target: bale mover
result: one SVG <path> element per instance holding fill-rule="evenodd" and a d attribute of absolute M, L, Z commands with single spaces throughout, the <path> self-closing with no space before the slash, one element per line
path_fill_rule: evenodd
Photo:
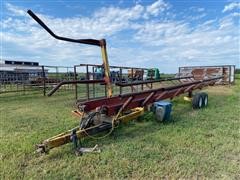
<path fill-rule="evenodd" d="M 107 92 L 107 97 L 83 101 L 77 101 L 76 104 L 77 109 L 73 112 L 80 118 L 80 125 L 70 130 L 47 139 L 40 144 L 37 145 L 37 152 L 47 153 L 51 149 L 72 142 L 75 148 L 75 152 L 79 152 L 80 147 L 79 140 L 87 136 L 92 136 L 104 131 L 108 131 L 105 136 L 110 134 L 119 123 L 127 122 L 138 118 L 142 116 L 144 112 L 155 108 L 154 112 L 157 117 L 157 119 L 164 120 L 164 113 L 163 108 L 158 106 L 160 101 L 167 99 L 172 99 L 182 94 L 187 94 L 186 99 L 191 100 L 193 109 L 197 109 L 205 107 L 208 105 L 208 94 L 201 92 L 193 95 L 193 91 L 209 86 L 213 86 L 219 79 L 224 78 L 221 76 L 200 80 L 195 80 L 192 76 L 149 80 L 145 80 L 134 82 L 119 82 L 115 83 L 116 86 L 125 87 L 132 87 L 138 85 L 147 85 L 158 82 L 171 81 L 178 82 L 170 86 L 157 88 L 153 88 L 152 86 L 147 90 L 116 95 L 113 96 L 113 90 L 110 75 L 110 70 L 109 66 L 105 39 L 98 40 L 94 39 L 73 39 L 59 36 L 55 34 L 45 25 L 43 21 L 30 10 L 28 10 L 28 14 L 52 36 L 56 39 L 69 42 L 99 46 L 101 50 L 103 63 L 104 77 L 103 79 L 95 80 L 82 80 L 61 82 L 48 94 L 51 95 L 64 84 L 77 84 L 105 83 Z"/>

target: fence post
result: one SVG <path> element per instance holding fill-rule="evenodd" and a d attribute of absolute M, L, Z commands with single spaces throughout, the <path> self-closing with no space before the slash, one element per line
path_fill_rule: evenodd
<path fill-rule="evenodd" d="M 89 67 L 90 66 L 86 65 L 86 75 L 88 81 L 89 79 Z M 87 97 L 88 101 L 90 96 L 89 95 L 89 84 L 87 84 Z"/>
<path fill-rule="evenodd" d="M 75 99 L 77 100 L 78 99 L 78 95 L 77 88 L 78 87 L 76 82 L 75 87 Z M 74 80 L 77 80 L 77 76 L 76 65 L 74 65 Z"/>
<path fill-rule="evenodd" d="M 134 78 L 133 74 L 134 70 L 133 72 L 133 68 L 131 68 L 131 76 L 132 80 L 131 78 L 131 83 L 133 83 L 133 76 Z M 133 92 L 133 86 L 131 86 L 131 92 Z"/>
<path fill-rule="evenodd" d="M 121 84 L 122 82 L 122 68 L 120 66 L 120 79 L 119 80 Z M 120 94 L 122 94 L 122 88 L 123 87 L 119 86 L 120 90 Z"/>
<path fill-rule="evenodd" d="M 43 82 L 43 95 L 46 96 L 46 80 L 45 82 L 46 79 L 45 74 L 45 70 L 44 66 L 42 66 L 42 70 Z"/>
<path fill-rule="evenodd" d="M 96 79 L 95 71 L 95 67 L 93 65 L 92 68 L 93 80 Z M 95 98 L 95 84 L 94 83 L 92 84 L 93 90 L 93 98 Z"/>

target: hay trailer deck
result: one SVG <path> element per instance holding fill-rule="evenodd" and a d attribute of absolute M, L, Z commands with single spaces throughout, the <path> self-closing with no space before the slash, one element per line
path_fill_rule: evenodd
<path fill-rule="evenodd" d="M 103 80 L 83 80 L 60 82 L 49 94 L 49 96 L 56 92 L 63 84 L 82 84 L 103 83 L 106 85 L 107 97 L 83 101 L 76 101 L 77 109 L 74 113 L 76 115 L 80 118 L 80 125 L 66 132 L 57 135 L 45 140 L 40 144 L 37 145 L 37 152 L 47 152 L 51 149 L 65 144 L 71 142 L 74 144 L 76 152 L 79 150 L 79 145 L 78 140 L 86 136 L 91 136 L 107 130 L 109 132 L 104 137 L 112 132 L 117 125 L 122 122 L 127 122 L 140 117 L 156 102 L 166 99 L 171 99 L 182 94 L 188 93 L 188 98 L 192 100 L 192 104 L 195 109 L 207 106 L 208 102 L 208 95 L 205 93 L 197 93 L 193 96 L 192 92 L 198 89 L 201 89 L 205 87 L 214 85 L 222 76 L 201 80 L 195 80 L 192 76 L 161 79 L 157 80 L 148 80 L 136 82 L 119 82 L 114 85 L 121 87 L 145 85 L 150 89 L 137 92 L 126 93 L 113 96 L 112 83 L 110 77 L 110 69 L 109 67 L 105 39 L 100 40 L 92 39 L 73 39 L 59 36 L 53 33 L 31 10 L 28 10 L 28 14 L 36 21 L 52 36 L 57 39 L 70 42 L 92 45 L 99 46 L 101 49 L 103 62 L 104 76 Z M 152 83 L 165 82 L 174 81 L 174 85 L 156 88 L 152 87 Z M 159 114 L 155 113 L 157 117 Z"/>

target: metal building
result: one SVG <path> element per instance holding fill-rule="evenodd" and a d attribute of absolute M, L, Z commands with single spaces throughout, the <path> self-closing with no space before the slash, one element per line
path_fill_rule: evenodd
<path fill-rule="evenodd" d="M 41 66 L 40 67 L 38 62 L 17 61 L 6 60 L 1 60 L 0 63 L 0 83 L 3 84 L 11 84 L 29 81 L 34 80 L 39 77 L 42 77 L 43 75 L 42 67 Z M 47 73 L 47 70 L 45 70 L 45 73 Z"/>

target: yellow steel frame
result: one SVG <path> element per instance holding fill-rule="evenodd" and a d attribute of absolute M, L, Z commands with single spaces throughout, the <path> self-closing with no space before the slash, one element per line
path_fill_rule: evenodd
<path fill-rule="evenodd" d="M 190 97 L 184 96 L 184 98 L 183 99 L 188 102 L 191 102 L 192 100 L 192 98 Z"/>
<path fill-rule="evenodd" d="M 107 95 L 108 97 L 112 97 L 113 92 L 112 87 L 111 81 L 110 78 L 110 69 L 108 59 L 106 46 L 106 42 L 105 39 L 100 40 L 101 44 L 100 42 L 102 57 L 103 63 L 105 76 L 105 80 L 107 85 Z"/>
<path fill-rule="evenodd" d="M 88 130 L 96 128 L 101 125 L 96 125 L 83 130 L 82 129 L 81 131 L 79 127 L 76 127 L 63 133 L 61 133 L 57 135 L 43 141 L 41 145 L 42 146 L 44 146 L 45 152 L 47 152 L 51 149 L 68 143 L 72 141 L 70 140 L 71 134 L 72 132 L 75 128 L 78 139 L 84 138 L 85 137 L 89 135 L 85 132 Z M 131 112 L 125 115 L 123 115 L 116 119 L 120 122 L 125 123 L 126 123 L 143 115 L 144 113 L 144 108 L 140 107 L 138 107 L 133 109 L 132 108 Z"/>

